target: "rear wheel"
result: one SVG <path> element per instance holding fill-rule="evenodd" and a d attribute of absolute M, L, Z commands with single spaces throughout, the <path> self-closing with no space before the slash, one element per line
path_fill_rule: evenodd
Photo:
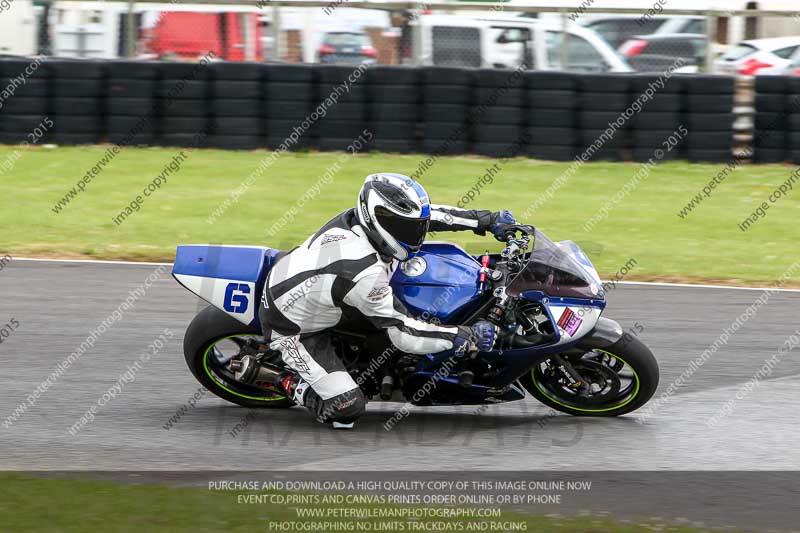
<path fill-rule="evenodd" d="M 581 391 L 549 360 L 537 365 L 521 379 L 522 384 L 538 400 L 556 410 L 578 416 L 617 416 L 634 411 L 646 403 L 656 391 L 659 379 L 658 365 L 652 353 L 644 344 L 634 337 L 620 340 L 611 346 L 601 349 L 592 349 L 577 357 L 567 357 L 573 368 L 587 385 L 588 389 Z"/>
<path fill-rule="evenodd" d="M 190 324 L 184 337 L 184 353 L 187 364 L 195 378 L 213 394 L 233 403 L 252 408 L 284 408 L 292 406 L 293 402 L 275 389 L 246 384 L 237 380 L 229 366 L 231 361 L 239 359 L 246 355 L 256 355 L 259 351 L 259 346 L 263 347 L 264 338 L 259 330 L 241 323 L 215 307 L 209 306 L 197 315 Z"/>

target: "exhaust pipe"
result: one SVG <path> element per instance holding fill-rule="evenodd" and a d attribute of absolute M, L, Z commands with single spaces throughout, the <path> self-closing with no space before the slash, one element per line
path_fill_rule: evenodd
<path fill-rule="evenodd" d="M 239 360 L 231 361 L 230 365 L 230 369 L 234 371 L 234 377 L 240 382 L 252 385 L 256 385 L 259 383 L 277 384 L 281 374 L 277 371 L 259 364 L 254 357 L 248 355 Z"/>

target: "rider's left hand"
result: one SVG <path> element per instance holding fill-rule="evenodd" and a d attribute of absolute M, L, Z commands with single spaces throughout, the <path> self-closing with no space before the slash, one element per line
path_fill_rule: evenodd
<path fill-rule="evenodd" d="M 493 349 L 497 336 L 499 328 L 493 324 L 485 320 L 481 320 L 473 324 L 471 328 L 476 340 L 476 345 L 479 351 L 490 351 Z"/>
<path fill-rule="evenodd" d="M 492 214 L 492 219 L 489 230 L 495 237 L 498 241 L 504 241 L 506 240 L 505 236 L 508 226 L 513 225 L 517 223 L 512 213 L 506 209 L 502 211 L 499 211 Z"/>

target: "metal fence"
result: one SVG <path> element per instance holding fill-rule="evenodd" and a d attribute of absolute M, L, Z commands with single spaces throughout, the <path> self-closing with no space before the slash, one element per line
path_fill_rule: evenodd
<path fill-rule="evenodd" d="M 249 2 L 226 0 L 109 2 L 101 0 L 66 1 L 0 0 L 0 55 L 46 56 L 105 59 L 122 58 L 193 60 L 213 52 L 216 58 L 231 61 L 356 64 L 362 63 L 515 68 L 585 72 L 633 71 L 658 72 L 682 58 L 685 72 L 758 74 L 800 69 L 800 6 L 779 10 L 755 9 L 760 3 L 730 0 L 735 9 L 724 11 L 703 9 L 703 0 L 649 0 L 645 3 L 626 0 L 542 1 L 542 6 L 504 2 L 359 2 L 347 0 L 256 0 Z M 743 59 L 751 49 L 735 46 L 742 40 L 787 36 L 782 46 L 771 45 L 770 54 L 747 63 Z"/>

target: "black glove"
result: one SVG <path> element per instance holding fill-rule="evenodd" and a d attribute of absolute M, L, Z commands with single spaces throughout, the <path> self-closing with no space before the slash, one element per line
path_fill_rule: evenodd
<path fill-rule="evenodd" d="M 470 327 L 466 326 L 458 326 L 459 332 L 454 342 L 454 350 L 457 355 L 462 356 L 471 351 L 491 351 L 497 338 L 498 328 L 489 322 L 482 319 Z"/>
<path fill-rule="evenodd" d="M 505 242 L 506 240 L 506 233 L 509 227 L 517 224 L 516 220 L 511 212 L 507 210 L 504 210 L 493 213 L 489 230 L 495 237 L 498 241 Z"/>

